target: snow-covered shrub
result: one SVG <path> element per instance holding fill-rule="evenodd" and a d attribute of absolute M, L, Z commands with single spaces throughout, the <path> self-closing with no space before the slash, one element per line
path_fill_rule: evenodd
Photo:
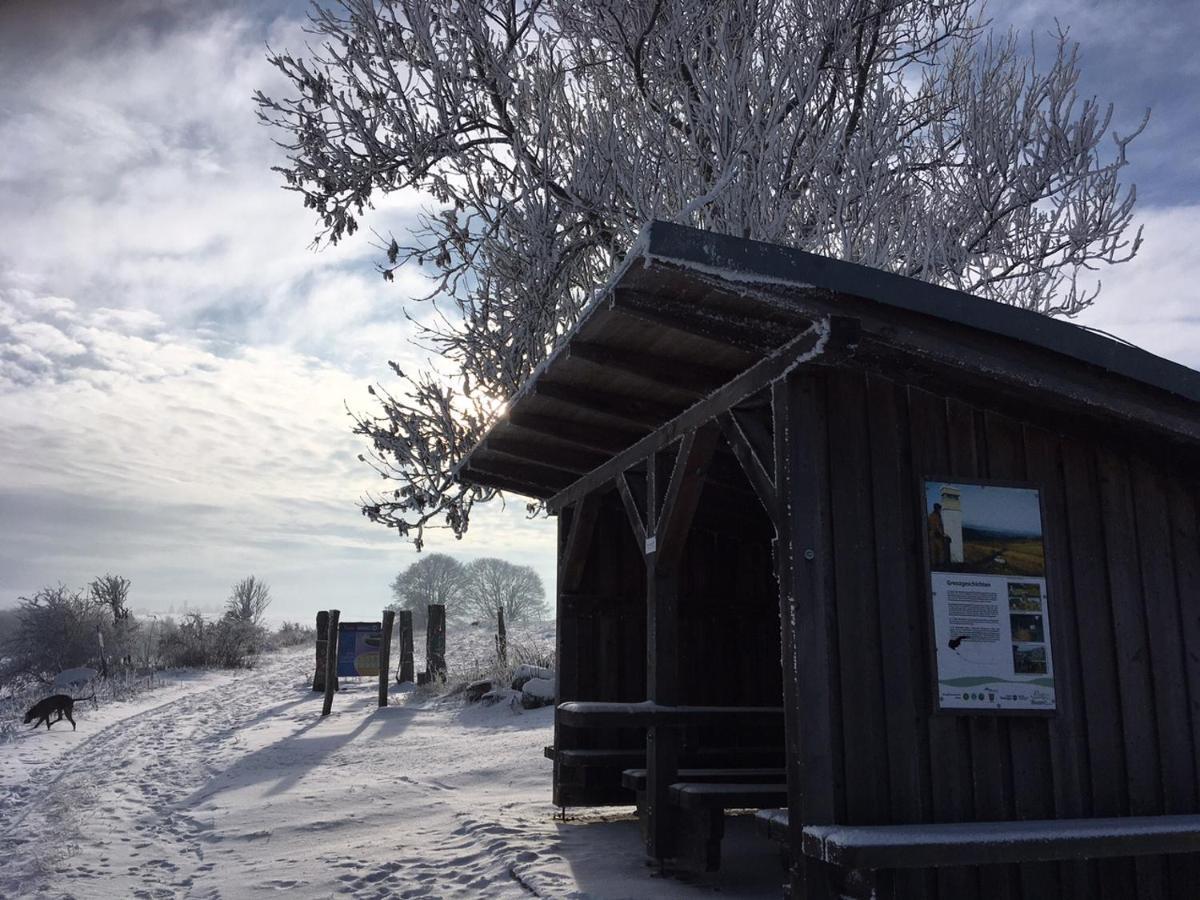
<path fill-rule="evenodd" d="M 208 621 L 199 613 L 190 613 L 178 623 L 167 619 L 163 624 L 158 649 L 158 656 L 168 667 L 200 667 L 217 666 L 227 668 L 240 668 L 248 665 L 251 658 L 262 650 L 266 641 L 266 634 L 263 628 L 253 622 L 227 614 L 216 621 Z"/>
<path fill-rule="evenodd" d="M 315 645 L 316 635 L 315 627 L 302 625 L 295 622 L 285 621 L 276 631 L 268 636 L 265 649 L 273 650 L 288 647 L 306 645 Z"/>
<path fill-rule="evenodd" d="M 83 593 L 59 585 L 41 589 L 31 597 L 21 597 L 15 613 L 15 626 L 6 631 L 1 649 L 6 659 L 0 678 L 24 673 L 48 682 L 57 673 L 65 669 L 81 666 L 101 667 L 99 635 L 103 635 L 110 657 L 114 649 L 119 653 L 120 638 L 125 629 L 119 634 L 105 606 L 96 603 Z"/>

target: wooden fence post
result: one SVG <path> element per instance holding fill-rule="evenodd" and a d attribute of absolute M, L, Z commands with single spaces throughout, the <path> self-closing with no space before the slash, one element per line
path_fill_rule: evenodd
<path fill-rule="evenodd" d="M 445 649 L 446 644 L 445 617 L 445 606 L 441 604 L 429 604 L 428 609 L 428 615 L 426 657 L 426 670 L 431 681 L 436 679 L 444 681 L 446 676 Z"/>
<path fill-rule="evenodd" d="M 498 625 L 496 638 L 497 658 L 500 666 L 507 666 L 507 648 L 505 619 L 503 606 L 498 606 Z"/>
<path fill-rule="evenodd" d="M 388 684 L 390 669 L 390 652 L 395 614 L 394 610 L 385 610 L 382 614 L 382 642 L 380 652 L 379 681 L 379 690 L 378 703 L 379 707 L 386 707 L 388 703 Z"/>
<path fill-rule="evenodd" d="M 399 623 L 399 639 L 400 643 L 399 656 L 399 667 L 397 677 L 397 683 L 415 682 L 413 643 L 413 623 L 411 610 L 401 610 L 398 615 Z"/>
<path fill-rule="evenodd" d="M 327 625 L 327 640 L 324 697 L 322 716 L 328 716 L 331 711 L 333 696 L 336 686 L 337 668 L 338 623 L 341 613 L 337 610 L 330 610 Z"/>
<path fill-rule="evenodd" d="M 316 619 L 316 663 L 312 687 L 312 691 L 323 692 L 325 688 L 325 680 L 327 639 L 328 621 L 329 615 L 327 611 L 318 611 Z"/>

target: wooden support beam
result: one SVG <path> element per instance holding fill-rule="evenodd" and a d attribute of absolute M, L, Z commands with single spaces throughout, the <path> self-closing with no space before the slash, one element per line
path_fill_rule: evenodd
<path fill-rule="evenodd" d="M 564 352 L 567 357 L 581 359 L 593 364 L 639 378 L 649 383 L 699 398 L 730 380 L 738 372 L 679 359 L 654 356 L 644 352 L 580 341 L 569 343 Z"/>
<path fill-rule="evenodd" d="M 613 291 L 611 303 L 613 309 L 622 314 L 677 331 L 709 340 L 722 345 L 730 345 L 757 353 L 768 351 L 778 346 L 782 337 L 786 335 L 789 326 L 780 323 L 757 321 L 740 316 L 722 314 L 705 310 L 695 305 L 666 300 L 657 296 L 645 296 L 626 290 Z"/>
<path fill-rule="evenodd" d="M 646 544 L 647 530 L 640 510 L 631 490 L 625 472 L 620 472 L 616 478 L 616 485 L 639 548 L 644 548 Z"/>
<path fill-rule="evenodd" d="M 533 387 L 535 394 L 580 408 L 605 417 L 628 423 L 640 429 L 654 428 L 678 414 L 680 408 L 646 400 L 642 398 L 627 396 L 561 383 L 538 380 Z"/>
<path fill-rule="evenodd" d="M 651 703 L 670 706 L 679 704 L 679 663 L 678 566 L 667 569 L 658 567 L 654 552 L 647 555 L 647 696 Z M 646 746 L 647 786 L 645 794 L 646 829 L 646 852 L 649 857 L 660 861 L 675 855 L 676 813 L 669 800 L 669 788 L 677 779 L 682 734 L 677 727 L 654 725 L 647 728 Z"/>
<path fill-rule="evenodd" d="M 565 593 L 574 593 L 579 590 L 601 504 L 599 495 L 593 494 L 582 499 L 571 511 L 569 526 L 559 561 L 559 591 Z"/>
<path fill-rule="evenodd" d="M 567 444 L 559 444 L 544 440 L 523 440 L 518 437 L 488 437 L 481 446 L 484 451 L 536 463 L 579 475 L 590 471 L 609 459 L 610 455 Z"/>
<path fill-rule="evenodd" d="M 755 450 L 736 417 L 731 412 L 721 413 L 718 419 L 723 433 L 761 503 L 772 521 L 777 521 L 779 505 L 773 474 L 769 474 L 763 461 Z"/>
<path fill-rule="evenodd" d="M 768 392 L 760 408 L 749 408 L 744 404 L 730 411 L 766 471 L 774 473 L 774 440 L 771 428 L 772 418 L 771 400 Z"/>
<path fill-rule="evenodd" d="M 508 413 L 509 421 L 514 426 L 587 449 L 609 453 L 620 451 L 644 436 L 644 429 L 631 430 L 627 428 L 617 428 L 583 424 L 553 417 L 523 412 L 515 409 Z"/>
<path fill-rule="evenodd" d="M 828 325 L 820 322 L 808 331 L 796 337 L 716 391 L 683 412 L 672 420 L 615 456 L 611 460 L 552 497 L 547 504 L 553 512 L 614 479 L 618 473 L 623 472 L 655 451 L 667 446 L 689 431 L 706 422 L 770 384 L 796 364 L 797 358 L 806 354 L 828 355 L 831 349 L 826 347 Z"/>
<path fill-rule="evenodd" d="M 656 563 L 659 569 L 675 569 L 682 557 L 683 552 L 704 483 L 705 474 L 712 457 L 720 433 L 716 424 L 711 422 L 698 428 L 684 437 L 677 455 L 662 507 L 655 526 L 655 533 L 658 557 Z"/>
<path fill-rule="evenodd" d="M 829 502 L 826 410 L 822 383 L 810 374 L 793 371 L 773 384 L 777 492 L 782 502 L 776 552 L 780 597 L 785 715 L 785 738 L 789 791 L 789 824 L 792 848 L 801 848 L 803 826 L 835 823 L 837 816 L 836 786 L 842 775 L 834 723 L 836 668 L 835 596 L 832 580 L 832 538 Z M 828 865 L 794 852 L 791 862 L 791 895 L 820 900 L 831 898 Z"/>

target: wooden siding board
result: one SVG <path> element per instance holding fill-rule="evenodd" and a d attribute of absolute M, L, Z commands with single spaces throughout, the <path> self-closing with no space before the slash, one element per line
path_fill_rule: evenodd
<path fill-rule="evenodd" d="M 1084 721 L 1088 748 L 1091 814 L 1095 816 L 1129 815 L 1124 743 L 1121 738 L 1121 697 L 1117 674 L 1115 638 L 1105 557 L 1105 542 L 1096 463 L 1090 445 L 1079 440 L 1064 440 L 1061 446 L 1069 545 L 1075 594 L 1075 628 L 1080 647 L 1088 650 L 1080 656 L 1082 698 L 1086 713 Z M 1100 880 L 1100 896 L 1106 900 L 1122 900 L 1136 893 L 1135 865 L 1129 860 L 1103 860 L 1097 864 Z"/>
<path fill-rule="evenodd" d="M 938 822 L 969 821 L 973 813 L 973 799 L 970 735 L 967 721 L 960 716 L 933 713 L 928 720 L 931 779 L 934 820 Z M 908 390 L 910 435 L 914 477 L 910 491 L 917 491 L 923 477 L 947 474 L 950 468 L 945 400 L 915 387 Z M 978 897 L 978 884 L 973 870 L 953 868 L 937 870 L 939 896 L 947 900 Z M 916 573 L 922 604 L 923 627 L 930 633 L 929 584 L 928 573 L 923 565 Z M 931 692 L 934 682 L 932 648 L 927 645 L 925 689 Z M 923 499 L 919 513 L 911 526 L 923 535 L 924 506 Z M 936 708 L 936 697 L 930 697 L 931 708 Z"/>
<path fill-rule="evenodd" d="M 1131 470 L 1146 623 L 1148 636 L 1162 780 L 1164 786 L 1162 811 L 1169 814 L 1193 812 L 1196 807 L 1196 788 L 1191 723 L 1185 712 L 1189 707 L 1181 635 L 1182 629 L 1173 560 L 1167 497 L 1160 473 L 1143 461 L 1133 460 Z M 1199 888 L 1195 855 L 1167 857 L 1166 863 L 1171 885 L 1171 896 L 1182 896 L 1184 887 Z"/>
<path fill-rule="evenodd" d="M 1004 719 L 1009 754 L 1006 773 L 1011 779 L 1011 815 L 1019 819 L 1042 819 L 1054 817 L 1053 768 L 1049 750 L 1049 719 L 1045 717 L 1013 717 Z M 986 431 L 986 473 L 989 478 L 999 480 L 1026 481 L 1027 477 L 1023 431 L 1020 423 L 1008 417 L 987 413 L 983 418 Z M 1030 898 L 1057 896 L 1060 890 L 1057 865 L 1052 863 L 1033 863 L 1019 865 L 1019 880 L 1023 897 Z"/>
<path fill-rule="evenodd" d="M 837 680 L 835 600 L 832 581 L 832 545 L 829 520 L 827 420 L 824 391 L 818 377 L 790 372 L 776 383 L 773 393 L 777 466 L 776 483 L 784 510 L 777 549 L 780 586 L 780 612 L 783 625 L 783 667 L 788 716 L 786 729 L 792 862 L 791 881 L 793 894 L 817 900 L 830 896 L 826 869 L 800 853 L 800 832 L 804 824 L 837 822 L 844 811 L 839 721 L 835 715 L 840 703 Z"/>
<path fill-rule="evenodd" d="M 966 720 L 971 749 L 971 766 L 974 802 L 974 819 L 982 821 L 998 821 L 1010 818 L 1013 813 L 1011 764 L 1008 751 L 1009 720 L 986 716 L 972 716 Z M 948 448 L 951 474 L 966 479 L 979 478 L 987 471 L 987 433 L 977 408 L 958 399 L 947 399 L 946 406 Z M 1016 865 L 1005 865 L 978 872 L 981 897 L 999 900 L 1014 897 L 1019 878 Z"/>
<path fill-rule="evenodd" d="M 929 710 L 927 690 L 925 603 L 923 593 L 916 589 L 919 579 L 920 545 L 911 527 L 918 515 L 914 507 L 906 404 L 902 387 L 880 376 L 870 376 L 867 387 L 870 425 L 871 483 L 875 507 L 873 519 L 876 562 L 876 591 L 881 632 L 888 637 L 880 646 L 886 722 L 891 822 L 931 822 L 932 804 L 929 771 L 929 731 L 923 724 Z M 895 897 L 933 897 L 937 880 L 931 871 L 896 872 Z"/>
<path fill-rule="evenodd" d="M 835 553 L 834 565 L 841 690 L 840 716 L 845 745 L 844 757 L 846 821 L 855 824 L 882 824 L 887 821 L 888 801 L 887 725 L 883 710 L 879 609 L 876 597 L 875 556 L 865 378 L 855 373 L 839 372 L 828 378 L 827 408 L 835 413 L 829 417 L 829 455 L 838 463 L 830 467 L 831 518 Z"/>
<path fill-rule="evenodd" d="M 1159 754 L 1149 644 L 1144 611 L 1131 480 L 1126 460 L 1100 446 L 1097 453 L 1106 555 L 1117 657 L 1118 682 L 1121 698 L 1121 733 L 1124 739 L 1130 814 L 1135 815 L 1152 815 L 1162 812 L 1162 788 L 1159 770 Z M 1144 857 L 1135 861 L 1138 881 L 1138 896 L 1152 899 L 1167 896 L 1166 873 L 1162 858 Z"/>
<path fill-rule="evenodd" d="M 1047 431 L 1026 426 L 1024 436 L 1027 476 L 1041 486 L 1047 566 L 1047 590 L 1049 597 L 1050 629 L 1055 679 L 1057 714 L 1048 723 L 1055 816 L 1059 818 L 1081 818 L 1092 815 L 1088 780 L 1089 756 L 1086 733 L 1086 718 L 1081 687 L 1083 679 L 1078 636 L 1076 628 L 1077 614 L 1066 501 L 1059 440 Z M 1061 894 L 1072 897 L 1099 897 L 1098 870 L 1094 862 L 1073 861 L 1060 865 Z"/>

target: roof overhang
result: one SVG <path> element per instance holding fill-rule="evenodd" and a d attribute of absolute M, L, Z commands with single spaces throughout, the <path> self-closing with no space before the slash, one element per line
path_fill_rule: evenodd
<path fill-rule="evenodd" d="M 461 480 L 547 500 L 554 511 L 639 455 L 661 448 L 704 421 L 743 401 L 797 364 L 858 365 L 880 371 L 948 369 L 977 384 L 1010 390 L 1036 391 L 1049 405 L 1125 421 L 1200 446 L 1200 373 L 1064 321 L 893 274 L 776 245 L 656 221 L 645 230 L 611 280 L 593 297 L 577 324 L 509 402 L 455 472 Z"/>

